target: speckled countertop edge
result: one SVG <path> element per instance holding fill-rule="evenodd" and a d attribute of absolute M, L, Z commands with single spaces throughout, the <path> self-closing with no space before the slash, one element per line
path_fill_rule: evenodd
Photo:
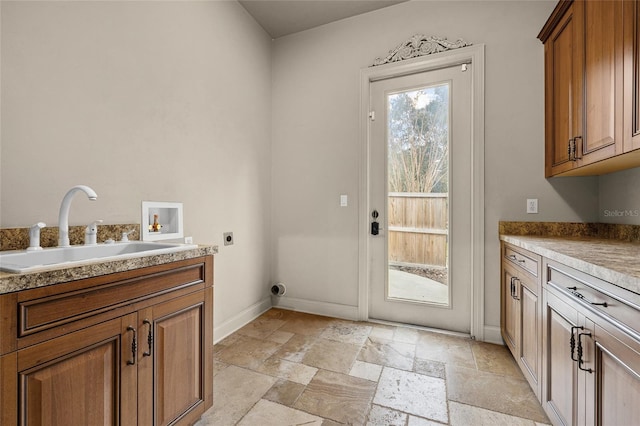
<path fill-rule="evenodd" d="M 116 260 L 105 262 L 89 262 L 71 267 L 58 267 L 27 273 L 16 273 L 0 272 L 0 294 L 4 294 L 24 290 L 32 289 L 60 283 L 83 279 L 152 266 L 218 253 L 218 247 L 210 245 L 201 245 L 195 248 L 164 254 L 149 255 L 121 260 Z"/>
<path fill-rule="evenodd" d="M 501 240 L 581 271 L 635 293 L 640 294 L 640 244 L 636 243 L 595 237 L 569 237 L 547 236 L 500 235 Z"/>

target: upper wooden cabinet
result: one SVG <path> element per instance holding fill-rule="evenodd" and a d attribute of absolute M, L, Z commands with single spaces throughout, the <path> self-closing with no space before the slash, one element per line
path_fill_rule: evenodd
<path fill-rule="evenodd" d="M 595 175 L 640 166 L 640 155 L 639 90 L 638 66 L 640 62 L 638 44 L 638 0 L 566 0 L 559 3 L 538 36 L 545 46 L 545 176 L 568 175 Z"/>
<path fill-rule="evenodd" d="M 631 151 L 640 148 L 640 1 L 624 1 L 624 15 L 625 19 L 624 34 L 624 85 L 625 89 L 624 100 L 624 110 L 631 112 L 624 115 L 624 148 L 625 152 Z"/>

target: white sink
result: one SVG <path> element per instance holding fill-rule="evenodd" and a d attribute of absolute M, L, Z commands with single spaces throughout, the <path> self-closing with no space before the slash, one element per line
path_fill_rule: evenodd
<path fill-rule="evenodd" d="M 61 248 L 47 248 L 37 251 L 28 251 L 24 250 L 0 252 L 0 270 L 17 273 L 30 272 L 60 266 L 69 267 L 90 262 L 120 260 L 158 254 L 164 254 L 196 248 L 198 246 L 192 244 L 164 243 L 133 241 L 108 244 L 101 244 L 93 246 L 80 245 Z"/>

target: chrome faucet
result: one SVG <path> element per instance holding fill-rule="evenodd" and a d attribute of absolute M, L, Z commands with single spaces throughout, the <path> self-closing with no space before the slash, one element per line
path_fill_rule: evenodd
<path fill-rule="evenodd" d="M 69 234 L 69 226 L 68 221 L 70 206 L 73 197 L 77 191 L 83 191 L 88 196 L 89 200 L 95 201 L 97 199 L 97 195 L 94 190 L 87 186 L 83 185 L 77 185 L 70 189 L 66 194 L 63 199 L 60 207 L 58 224 L 59 232 L 58 247 L 70 247 Z"/>

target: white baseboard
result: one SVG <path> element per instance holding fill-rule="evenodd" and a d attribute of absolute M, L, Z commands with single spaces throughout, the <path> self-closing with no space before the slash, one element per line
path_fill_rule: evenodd
<path fill-rule="evenodd" d="M 258 317 L 265 312 L 272 308 L 272 304 L 271 297 L 269 296 L 254 304 L 244 310 L 238 314 L 227 320 L 218 326 L 214 326 L 214 344 L 222 340 L 226 337 L 244 326 Z"/>
<path fill-rule="evenodd" d="M 504 345 L 504 342 L 502 338 L 500 327 L 494 326 L 490 326 L 484 325 L 484 341 L 488 343 L 492 343 L 502 345 Z"/>
<path fill-rule="evenodd" d="M 284 296 L 279 297 L 275 296 L 272 296 L 272 301 L 273 307 L 331 317 L 350 320 L 358 320 L 358 307 L 356 306 L 343 305 L 326 302 L 321 302 Z"/>

